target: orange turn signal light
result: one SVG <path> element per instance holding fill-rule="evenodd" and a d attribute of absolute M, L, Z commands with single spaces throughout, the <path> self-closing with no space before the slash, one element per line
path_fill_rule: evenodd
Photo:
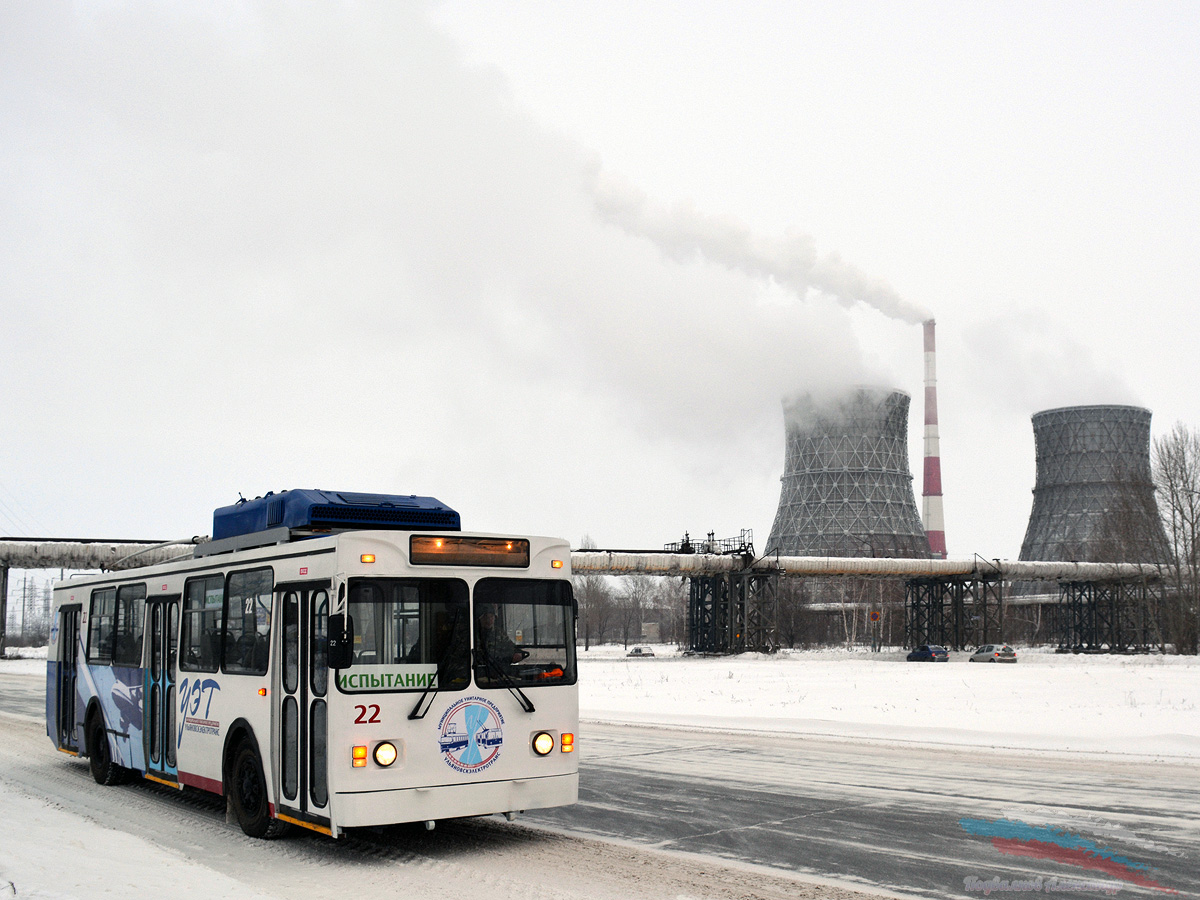
<path fill-rule="evenodd" d="M 360 555 L 360 562 L 366 564 L 371 564 L 375 563 L 376 559 L 375 554 L 369 553 L 365 553 Z"/>
<path fill-rule="evenodd" d="M 574 742 L 575 736 L 571 733 L 562 733 L 560 736 L 560 748 L 562 753 L 569 753 L 574 751 Z"/>
<path fill-rule="evenodd" d="M 551 565 L 553 569 L 559 569 L 563 568 L 563 560 L 552 560 Z"/>
<path fill-rule="evenodd" d="M 264 697 L 268 695 L 268 690 L 264 687 L 258 689 L 258 695 Z"/>
<path fill-rule="evenodd" d="M 368 748 L 364 745 L 352 747 L 352 767 L 366 767 L 367 761 Z"/>

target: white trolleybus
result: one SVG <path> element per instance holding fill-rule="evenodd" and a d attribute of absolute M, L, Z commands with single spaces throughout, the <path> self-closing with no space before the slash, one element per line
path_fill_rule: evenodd
<path fill-rule="evenodd" d="M 578 799 L 575 616 L 568 543 L 557 539 L 462 533 L 458 514 L 432 498 L 292 490 L 216 510 L 212 538 L 186 560 L 69 580 L 56 586 L 48 657 L 47 732 L 57 749 L 89 758 L 91 774 L 104 785 L 136 775 L 175 787 L 220 793 L 245 833 L 257 837 L 277 836 L 290 823 L 337 836 L 348 828 L 483 815 L 570 804 Z"/>

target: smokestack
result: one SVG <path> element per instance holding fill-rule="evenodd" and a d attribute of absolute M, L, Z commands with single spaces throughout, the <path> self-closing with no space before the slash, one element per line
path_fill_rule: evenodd
<path fill-rule="evenodd" d="M 924 322 L 925 406 L 924 464 L 923 485 L 923 522 L 933 558 L 945 559 L 947 554 L 944 528 L 936 390 L 935 341 L 935 320 L 931 318 Z"/>

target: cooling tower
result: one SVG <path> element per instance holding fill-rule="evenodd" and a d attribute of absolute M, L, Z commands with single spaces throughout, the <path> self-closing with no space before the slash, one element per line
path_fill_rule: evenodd
<path fill-rule="evenodd" d="M 767 545 L 767 552 L 791 555 L 926 558 L 930 556 L 929 544 L 916 507 L 908 461 L 907 438 L 908 393 L 859 387 L 826 402 L 805 394 L 784 402 L 786 434 L 784 471 L 778 509 Z"/>
<path fill-rule="evenodd" d="M 1031 514 L 1020 555 L 1021 560 L 1163 562 L 1167 557 L 1167 543 L 1156 508 L 1149 458 L 1151 411 L 1131 406 L 1099 405 L 1059 408 L 1036 413 L 1032 418 L 1036 449 L 1036 476 Z"/>

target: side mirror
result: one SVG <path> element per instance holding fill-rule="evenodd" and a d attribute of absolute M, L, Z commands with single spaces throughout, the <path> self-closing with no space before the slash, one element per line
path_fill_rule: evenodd
<path fill-rule="evenodd" d="M 329 616 L 328 664 L 331 669 L 340 670 L 351 666 L 353 659 L 353 618 L 342 614 L 334 614 Z"/>

